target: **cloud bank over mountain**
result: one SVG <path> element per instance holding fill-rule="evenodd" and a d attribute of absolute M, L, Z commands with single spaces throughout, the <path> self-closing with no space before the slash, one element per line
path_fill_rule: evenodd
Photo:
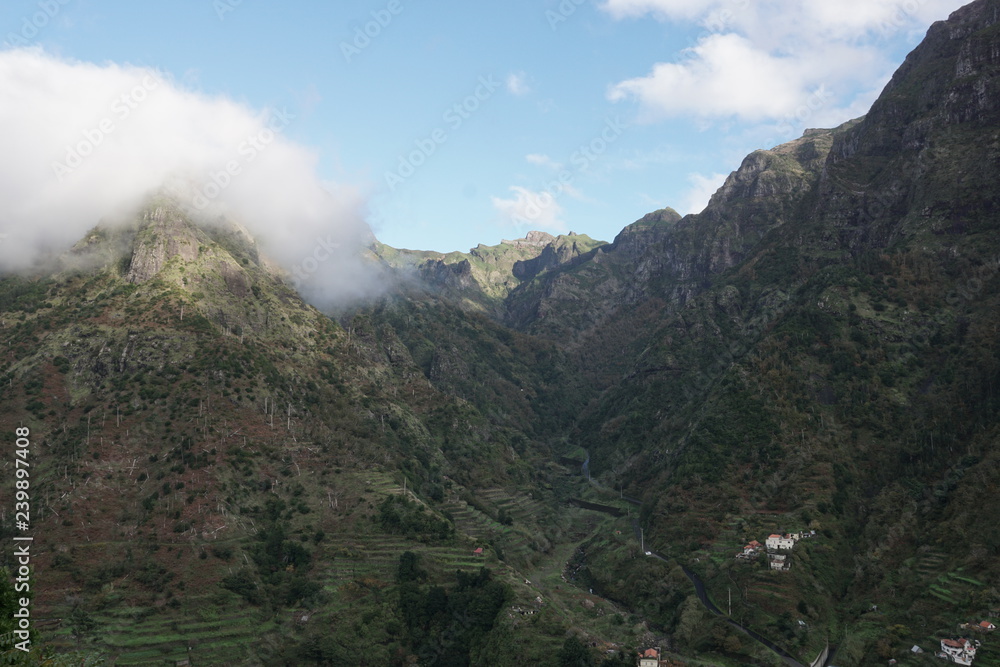
<path fill-rule="evenodd" d="M 295 122 L 295 113 L 287 109 L 254 109 L 224 97 L 213 97 L 187 90 L 161 72 L 141 67 L 62 60 L 35 48 L 0 51 L 0 144 L 5 148 L 0 164 L 0 270 L 27 270 L 68 248 L 100 221 L 113 221 L 134 212 L 152 193 L 166 190 L 194 214 L 210 219 L 227 214 L 245 225 L 258 239 L 265 253 L 284 267 L 301 290 L 319 306 L 372 293 L 377 282 L 358 253 L 372 236 L 364 218 L 366 202 L 358 187 L 323 182 L 316 172 L 317 154 L 289 139 L 283 132 Z"/>

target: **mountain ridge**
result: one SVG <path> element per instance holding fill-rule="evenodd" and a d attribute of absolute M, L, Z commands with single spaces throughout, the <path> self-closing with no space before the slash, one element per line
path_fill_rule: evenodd
<path fill-rule="evenodd" d="M 586 642 L 612 642 L 625 663 L 637 647 L 667 644 L 685 656 L 714 663 L 774 664 L 776 657 L 706 611 L 692 591 L 685 567 L 717 602 L 732 595 L 732 617 L 807 662 L 834 643 L 837 665 L 931 664 L 909 647 L 929 648 L 961 623 L 1000 614 L 1000 532 L 986 509 L 1000 501 L 1000 0 L 979 0 L 932 26 L 865 117 L 746 156 L 701 214 L 652 213 L 626 226 L 610 245 L 579 235 L 532 233 L 466 253 L 409 252 L 374 243 L 371 253 L 397 279 L 375 300 L 338 313 L 335 320 L 305 304 L 238 226 L 204 223 L 155 200 L 123 228 L 97 228 L 73 252 L 83 265 L 33 281 L 15 277 L 0 280 L 5 429 L 28 422 L 43 456 L 38 464 L 37 522 L 46 528 L 39 564 L 50 575 L 36 603 L 73 626 L 56 635 L 65 650 L 89 642 L 129 655 L 126 641 L 97 638 L 86 618 L 114 628 L 119 612 L 134 619 L 180 618 L 197 606 L 224 610 L 261 626 L 259 637 L 244 629 L 239 648 L 213 639 L 206 661 L 223 664 L 225 650 L 248 664 L 431 664 L 448 654 L 457 664 L 558 664 L 582 636 Z M 750 539 L 814 529 L 817 537 L 794 547 L 788 572 L 732 558 Z M 1000 663 L 1000 651 L 988 636 L 977 664 Z M 646 558 L 632 535 L 635 518 L 645 546 L 666 559 Z"/>

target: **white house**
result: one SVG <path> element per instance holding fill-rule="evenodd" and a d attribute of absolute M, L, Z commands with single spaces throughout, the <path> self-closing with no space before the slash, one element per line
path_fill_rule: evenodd
<path fill-rule="evenodd" d="M 772 554 L 770 557 L 770 568 L 773 570 L 785 570 L 790 569 L 790 561 L 788 561 L 784 555 L 776 554 Z"/>
<path fill-rule="evenodd" d="M 659 667 L 659 649 L 650 648 L 639 654 L 639 658 L 637 663 L 637 667 Z"/>
<path fill-rule="evenodd" d="M 966 666 L 971 665 L 975 657 L 977 648 L 967 639 L 962 638 L 960 639 L 941 639 L 941 655 L 952 662 Z"/>
<path fill-rule="evenodd" d="M 984 620 L 982 621 L 976 626 L 978 630 L 989 632 L 995 630 L 996 626 L 992 622 Z"/>
<path fill-rule="evenodd" d="M 766 546 L 768 550 L 790 550 L 794 547 L 795 541 L 791 536 L 786 535 L 772 534 L 766 540 Z"/>

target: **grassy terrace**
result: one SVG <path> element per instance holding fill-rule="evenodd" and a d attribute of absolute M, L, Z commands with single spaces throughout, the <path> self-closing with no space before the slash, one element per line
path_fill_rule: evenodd
<path fill-rule="evenodd" d="M 91 617 L 101 628 L 100 645 L 108 661 L 119 666 L 134 665 L 169 664 L 173 661 L 191 658 L 194 664 L 239 664 L 240 659 L 248 655 L 247 648 L 275 626 L 274 620 L 264 620 L 246 613 L 246 608 L 233 602 L 220 607 L 217 595 L 190 597 L 188 603 L 192 612 L 138 607 L 125 607 L 96 614 Z M 45 642 L 69 648 L 77 645 L 65 622 L 61 627 L 44 635 Z"/>

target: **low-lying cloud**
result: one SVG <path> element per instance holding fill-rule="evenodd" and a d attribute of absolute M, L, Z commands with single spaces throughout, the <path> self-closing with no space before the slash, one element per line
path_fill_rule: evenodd
<path fill-rule="evenodd" d="M 255 110 L 224 97 L 213 97 L 183 89 L 164 74 L 147 68 L 114 64 L 99 65 L 56 58 L 37 49 L 0 50 L 0 253 L 0 271 L 32 270 L 47 258 L 67 250 L 98 222 L 133 213 L 152 193 L 169 191 L 193 213 L 212 218 L 227 214 L 247 227 L 257 238 L 266 254 L 285 268 L 305 296 L 321 307 L 369 295 L 377 289 L 373 270 L 358 254 L 372 237 L 364 218 L 366 201 L 356 187 L 321 182 L 316 170 L 317 154 L 285 137 L 284 131 L 295 122 L 295 113 L 286 109 Z"/>

